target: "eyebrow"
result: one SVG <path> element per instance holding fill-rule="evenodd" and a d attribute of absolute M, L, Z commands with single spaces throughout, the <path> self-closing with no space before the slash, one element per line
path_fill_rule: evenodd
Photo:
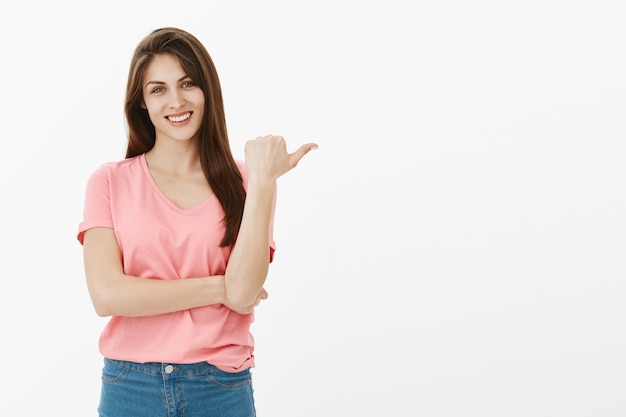
<path fill-rule="evenodd" d="M 154 84 L 161 85 L 166 84 L 165 82 L 161 81 L 148 81 L 145 85 L 145 87 L 149 86 L 150 84 Z M 184 76 L 177 80 L 177 82 L 180 82 L 188 78 L 191 78 L 187 75 L 184 75 Z"/>

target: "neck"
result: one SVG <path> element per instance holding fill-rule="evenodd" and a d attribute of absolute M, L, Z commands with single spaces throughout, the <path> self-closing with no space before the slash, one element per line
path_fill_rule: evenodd
<path fill-rule="evenodd" d="M 195 141 L 175 142 L 160 142 L 157 140 L 154 147 L 150 151 L 146 152 L 146 160 L 149 166 L 165 171 L 177 174 L 183 174 L 198 171 L 201 167 L 198 151 Z"/>

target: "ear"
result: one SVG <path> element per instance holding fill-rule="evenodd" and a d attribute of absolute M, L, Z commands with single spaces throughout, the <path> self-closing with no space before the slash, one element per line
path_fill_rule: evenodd
<path fill-rule="evenodd" d="M 142 101 L 140 105 L 140 106 L 142 109 L 146 109 L 147 111 L 147 108 L 144 102 Z"/>

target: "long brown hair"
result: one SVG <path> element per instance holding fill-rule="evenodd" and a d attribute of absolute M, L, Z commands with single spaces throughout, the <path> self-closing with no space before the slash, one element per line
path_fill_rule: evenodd
<path fill-rule="evenodd" d="M 127 159 L 149 151 L 155 145 L 155 129 L 149 118 L 147 110 L 142 108 L 143 98 L 142 87 L 143 77 L 148 65 L 156 55 L 168 53 L 175 56 L 188 77 L 202 88 L 205 98 L 204 117 L 199 130 L 198 148 L 201 165 L 208 182 L 224 210 L 225 233 L 220 246 L 229 246 L 235 242 L 241 222 L 245 198 L 242 176 L 232 155 L 227 132 L 221 88 L 217 72 L 211 57 L 201 42 L 191 34 L 178 28 L 168 27 L 154 30 L 140 42 L 136 49 L 131 62 L 127 84 L 125 107 L 125 113 L 128 131 Z"/>

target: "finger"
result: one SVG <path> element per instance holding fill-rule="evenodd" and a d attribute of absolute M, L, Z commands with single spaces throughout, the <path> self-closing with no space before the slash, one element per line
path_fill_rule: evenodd
<path fill-rule="evenodd" d="M 305 155 L 312 150 L 318 148 L 318 145 L 315 143 L 308 143 L 303 145 L 294 152 L 289 155 L 289 160 L 291 168 L 295 167 L 302 158 Z"/>
<path fill-rule="evenodd" d="M 268 298 L 268 294 L 266 290 L 263 287 L 259 293 L 259 298 L 262 299 L 266 299 Z"/>

